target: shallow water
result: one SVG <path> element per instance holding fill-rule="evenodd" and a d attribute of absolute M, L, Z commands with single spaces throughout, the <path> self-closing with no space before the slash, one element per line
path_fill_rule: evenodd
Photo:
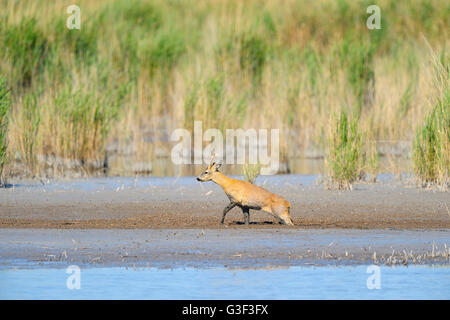
<path fill-rule="evenodd" d="M 199 165 L 192 164 L 184 165 L 174 165 L 170 157 L 159 157 L 153 158 L 150 162 L 148 159 L 143 162 L 136 162 L 135 157 L 125 156 L 118 156 L 110 159 L 107 172 L 108 176 L 132 176 L 139 173 L 134 168 L 144 167 L 150 169 L 152 176 L 195 176 L 202 172 L 207 163 Z M 322 173 L 325 171 L 323 154 L 313 154 L 306 158 L 302 157 L 290 157 L 288 163 L 280 163 L 279 168 L 279 173 L 285 173 L 287 169 L 293 174 L 309 175 Z M 381 156 L 379 159 L 379 166 L 380 172 L 412 172 L 410 159 L 403 157 L 405 151 L 402 152 L 396 156 Z M 242 165 L 236 164 L 226 164 L 228 174 L 236 175 L 242 173 Z M 99 167 L 100 171 L 103 172 L 103 167 Z"/>
<path fill-rule="evenodd" d="M 41 182 L 36 180 L 21 180 L 16 182 L 12 181 L 8 188 L 20 190 L 40 190 L 44 188 L 47 191 L 83 191 L 94 192 L 92 191 L 131 189 L 137 190 L 151 187 L 196 186 L 200 184 L 195 178 L 195 176 L 165 177 L 147 176 L 138 177 L 105 177 L 77 178 L 66 180 L 46 180 Z M 320 175 L 314 174 L 284 174 L 286 175 L 260 176 L 256 179 L 256 184 L 262 185 L 269 180 L 272 186 L 281 186 L 298 185 L 306 187 L 321 183 Z M 385 184 L 396 180 L 396 175 L 388 173 L 377 174 L 377 181 Z M 229 175 L 231 177 L 243 180 L 245 178 L 240 175 Z M 404 174 L 403 177 L 408 177 Z"/>
<path fill-rule="evenodd" d="M 375 276 L 373 272 L 368 272 L 368 266 L 361 266 L 320 267 L 306 266 L 299 267 L 260 269 L 229 269 L 223 268 L 201 269 L 187 268 L 167 269 L 145 268 L 88 268 L 80 270 L 80 289 L 68 289 L 66 282 L 73 274 L 66 273 L 66 269 L 8 269 L 0 270 L 0 299 L 7 299 L 450 299 L 450 267 L 419 266 L 401 267 L 379 267 L 379 288 L 368 289 L 368 278 Z"/>

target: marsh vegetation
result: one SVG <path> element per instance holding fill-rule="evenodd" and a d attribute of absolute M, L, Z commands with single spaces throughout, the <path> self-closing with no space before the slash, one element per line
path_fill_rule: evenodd
<path fill-rule="evenodd" d="M 68 16 L 65 1 L 7 1 L 0 3 L 0 71 L 10 93 L 11 109 L 8 113 L 9 125 L 0 128 L 0 159 L 11 158 L 8 175 L 55 176 L 66 174 L 70 168 L 77 168 L 86 174 L 105 168 L 109 152 L 130 155 L 132 162 L 146 161 L 161 155 L 167 144 L 167 135 L 176 128 L 191 128 L 194 120 L 202 120 L 205 128 L 280 128 L 280 158 L 287 163 L 301 156 L 328 157 L 332 177 L 349 181 L 356 179 L 362 169 L 376 174 L 378 153 L 388 156 L 404 145 L 400 156 L 413 159 L 416 176 L 427 182 L 448 183 L 449 56 L 448 51 L 450 4 L 446 1 L 413 1 L 379 0 L 382 15 L 381 29 L 369 30 L 366 26 L 368 1 L 334 1 L 269 1 L 165 1 L 159 0 L 137 1 L 79 1 L 82 15 L 80 30 L 70 30 L 64 25 Z M 330 128 L 334 128 L 337 136 L 330 140 Z M 6 131 L 8 141 L 6 154 L 3 148 Z M 381 142 L 385 143 L 385 150 L 378 152 Z"/>

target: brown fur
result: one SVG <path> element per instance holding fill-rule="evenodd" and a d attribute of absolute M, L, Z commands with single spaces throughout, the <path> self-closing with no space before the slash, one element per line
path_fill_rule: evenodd
<path fill-rule="evenodd" d="M 226 176 L 218 171 L 220 164 L 213 163 L 208 166 L 204 173 L 197 177 L 197 180 L 202 182 L 211 181 L 221 186 L 230 200 L 230 204 L 225 209 L 223 213 L 222 222 L 223 223 L 226 213 L 235 206 L 238 206 L 242 209 L 245 216 L 245 223 L 249 224 L 249 209 L 262 210 L 270 214 L 279 219 L 280 222 L 287 225 L 293 225 L 290 215 L 290 203 L 282 197 L 272 193 L 265 189 L 245 181 L 234 179 Z"/>

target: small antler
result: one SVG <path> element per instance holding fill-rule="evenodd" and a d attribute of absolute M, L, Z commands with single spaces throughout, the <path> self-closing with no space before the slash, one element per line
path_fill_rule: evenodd
<path fill-rule="evenodd" d="M 213 152 L 211 156 L 210 166 L 211 165 L 214 163 L 215 156 L 215 152 Z"/>

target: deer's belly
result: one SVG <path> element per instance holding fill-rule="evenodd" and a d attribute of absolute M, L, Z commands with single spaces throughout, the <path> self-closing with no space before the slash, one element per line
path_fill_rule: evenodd
<path fill-rule="evenodd" d="M 265 199 L 264 195 L 256 194 L 250 194 L 247 192 L 243 192 L 239 190 L 229 190 L 229 194 L 228 192 L 227 195 L 231 201 L 243 207 L 247 207 L 251 209 L 260 210 L 264 205 Z"/>
<path fill-rule="evenodd" d="M 234 197 L 228 197 L 231 199 L 229 200 L 236 203 L 240 206 L 243 207 L 247 207 L 251 209 L 258 210 L 259 210 L 262 208 L 263 204 L 258 201 L 253 200 L 249 199 L 240 198 Z"/>

